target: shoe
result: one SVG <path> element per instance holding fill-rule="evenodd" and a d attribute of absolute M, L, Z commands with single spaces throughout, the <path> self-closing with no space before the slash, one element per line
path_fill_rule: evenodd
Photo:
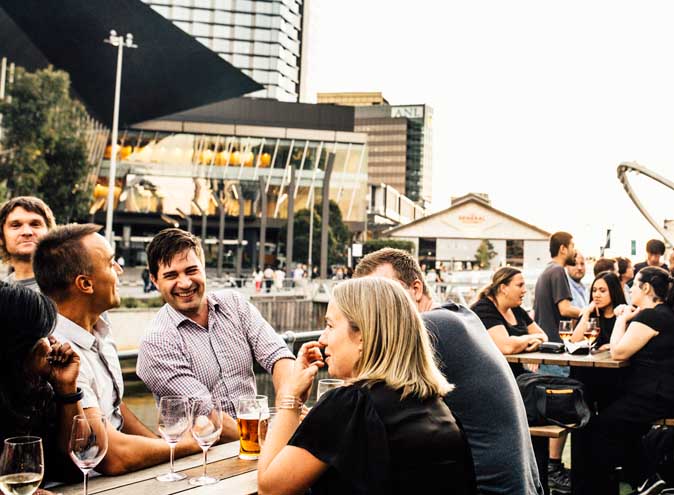
<path fill-rule="evenodd" d="M 551 493 L 554 491 L 560 494 L 566 495 L 571 493 L 571 483 L 568 469 L 567 469 L 561 464 L 548 463 L 548 485 Z"/>
<path fill-rule="evenodd" d="M 666 487 L 666 483 L 657 475 L 652 476 L 645 480 L 642 484 L 638 486 L 634 494 L 643 495 L 654 495 L 661 494 Z"/>

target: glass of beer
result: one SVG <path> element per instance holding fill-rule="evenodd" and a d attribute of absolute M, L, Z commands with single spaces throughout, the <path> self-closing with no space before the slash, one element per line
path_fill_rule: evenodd
<path fill-rule="evenodd" d="M 270 407 L 267 411 L 262 411 L 259 423 L 259 427 L 258 438 L 260 446 L 263 447 L 269 432 L 273 426 L 272 424 L 275 418 L 278 410 L 274 407 Z"/>
<path fill-rule="evenodd" d="M 237 421 L 240 438 L 240 445 L 239 458 L 246 460 L 254 460 L 258 459 L 260 452 L 260 444 L 258 438 L 260 418 L 268 415 L 268 400 L 267 396 L 259 395 L 253 396 L 244 396 L 240 397 L 236 406 Z"/>
<path fill-rule="evenodd" d="M 573 333 L 572 321 L 568 320 L 563 320 L 559 322 L 558 330 L 560 338 L 564 341 L 569 340 Z"/>

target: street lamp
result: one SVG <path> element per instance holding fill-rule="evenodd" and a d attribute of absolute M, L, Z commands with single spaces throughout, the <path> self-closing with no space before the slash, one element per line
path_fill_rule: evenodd
<path fill-rule="evenodd" d="M 121 84 L 122 58 L 123 48 L 137 48 L 137 45 L 133 43 L 133 35 L 127 32 L 126 37 L 118 35 L 115 30 L 111 30 L 109 38 L 103 41 L 118 48 L 116 72 L 116 78 L 112 130 L 112 150 L 109 171 L 109 179 L 105 236 L 109 243 L 113 244 L 112 233 L 112 227 L 114 203 L 115 177 L 116 173 L 118 128 L 120 96 Z"/>

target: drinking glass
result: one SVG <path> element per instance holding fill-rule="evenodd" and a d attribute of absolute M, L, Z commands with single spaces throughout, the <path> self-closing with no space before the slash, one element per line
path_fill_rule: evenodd
<path fill-rule="evenodd" d="M 322 379 L 318 381 L 317 394 L 317 400 L 319 400 L 323 394 L 332 389 L 340 387 L 344 385 L 344 380 L 340 379 Z"/>
<path fill-rule="evenodd" d="M 568 320 L 563 320 L 559 322 L 558 328 L 560 337 L 564 341 L 570 339 L 573 333 L 572 321 Z"/>
<path fill-rule="evenodd" d="M 84 495 L 88 494 L 88 474 L 92 470 L 99 464 L 106 454 L 108 446 L 107 427 L 107 420 L 105 416 L 99 415 L 94 415 L 88 416 L 83 414 L 74 416 L 69 444 L 70 456 L 73 461 L 83 473 L 84 477 L 83 490 Z"/>
<path fill-rule="evenodd" d="M 167 482 L 176 481 L 184 479 L 187 475 L 175 472 L 174 467 L 174 455 L 175 447 L 181 437 L 190 428 L 189 409 L 189 403 L 187 397 L 173 396 L 165 396 L 160 399 L 158 414 L 158 428 L 161 435 L 168 444 L 170 449 L 170 472 L 156 477 L 157 480 Z"/>
<path fill-rule="evenodd" d="M 191 432 L 194 438 L 203 450 L 203 472 L 201 476 L 189 479 L 189 483 L 193 485 L 205 485 L 217 483 L 219 480 L 213 477 L 207 476 L 207 452 L 211 445 L 215 443 L 219 438 L 222 430 L 222 409 L 220 401 L 207 397 L 192 398 L 191 419 Z"/>
<path fill-rule="evenodd" d="M 266 411 L 264 409 L 261 413 L 259 424 L 258 438 L 261 449 L 263 447 L 267 436 L 269 432 L 272 428 L 277 412 L 277 408 L 273 407 L 269 407 Z"/>
<path fill-rule="evenodd" d="M 591 350 L 593 346 L 600 333 L 600 329 L 597 318 L 590 318 L 586 329 L 584 333 L 584 337 L 588 344 L 588 346 Z"/>
<path fill-rule="evenodd" d="M 44 472 L 43 447 L 41 438 L 29 436 L 7 438 L 4 442 L 4 449 L 0 458 L 0 490 L 6 495 L 31 495 L 35 492 L 42 480 Z"/>
<path fill-rule="evenodd" d="M 240 397 L 236 406 L 237 422 L 240 438 L 240 447 L 239 458 L 246 460 L 254 460 L 258 459 L 260 452 L 260 445 L 258 441 L 258 427 L 260 418 L 269 411 L 267 396 L 261 395 Z"/>

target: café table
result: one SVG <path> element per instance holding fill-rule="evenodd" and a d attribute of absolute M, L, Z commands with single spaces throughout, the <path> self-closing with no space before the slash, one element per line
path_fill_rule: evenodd
<path fill-rule="evenodd" d="M 187 474 L 187 479 L 173 482 L 159 482 L 154 477 L 169 471 L 169 462 L 121 476 L 99 476 L 90 478 L 88 490 L 89 494 L 114 495 L 171 495 L 179 493 L 190 495 L 213 495 L 217 494 L 236 495 L 248 495 L 257 493 L 257 461 L 242 460 L 238 459 L 239 441 L 211 447 L 208 452 L 208 475 L 221 479 L 218 483 L 204 486 L 194 486 L 189 484 L 188 479 L 202 474 L 203 458 L 201 453 L 175 460 L 175 470 Z M 50 488 L 52 492 L 67 495 L 81 495 L 83 488 L 82 483 L 71 485 L 63 485 Z"/>
<path fill-rule="evenodd" d="M 610 351 L 602 351 L 586 355 L 574 355 L 567 353 L 554 353 L 534 352 L 506 355 L 505 357 L 508 362 L 526 364 L 541 364 L 565 366 L 590 367 L 603 368 L 623 368 L 629 366 L 629 360 L 615 360 L 610 357 Z"/>

